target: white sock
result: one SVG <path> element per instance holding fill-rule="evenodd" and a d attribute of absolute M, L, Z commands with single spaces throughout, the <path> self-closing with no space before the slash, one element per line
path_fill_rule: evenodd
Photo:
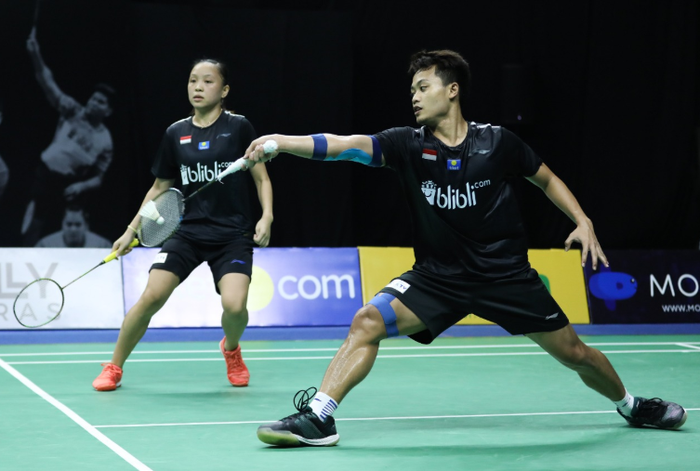
<path fill-rule="evenodd" d="M 613 401 L 623 414 L 627 416 L 631 416 L 633 405 L 634 407 L 634 397 L 632 396 L 625 389 L 625 397 L 619 401 Z"/>
<path fill-rule="evenodd" d="M 315 396 L 310 405 L 312 410 L 321 420 L 321 421 L 325 422 L 328 416 L 331 416 L 338 406 L 337 402 L 327 395 L 319 391 Z"/>

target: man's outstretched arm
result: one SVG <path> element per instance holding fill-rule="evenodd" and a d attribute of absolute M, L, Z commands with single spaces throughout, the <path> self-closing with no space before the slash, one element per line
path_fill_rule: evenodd
<path fill-rule="evenodd" d="M 373 136 L 360 135 L 340 136 L 332 134 L 317 134 L 309 136 L 292 136 L 275 134 L 260 137 L 252 142 L 246 151 L 245 156 L 256 162 L 265 162 L 277 156 L 279 152 L 287 153 L 312 160 L 335 161 L 352 161 L 375 167 L 380 167 L 386 164 L 378 140 Z M 265 155 L 263 149 L 263 144 L 269 140 L 274 140 L 277 144 L 277 151 Z"/>

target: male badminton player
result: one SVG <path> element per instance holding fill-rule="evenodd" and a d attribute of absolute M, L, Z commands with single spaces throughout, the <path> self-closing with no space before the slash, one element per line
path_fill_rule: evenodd
<path fill-rule="evenodd" d="M 174 290 L 202 261 L 209 264 L 217 291 L 220 295 L 223 309 L 222 324 L 225 336 L 219 344 L 226 362 L 228 380 L 234 387 L 248 386 L 250 374 L 241 356 L 239 340 L 248 322 L 246 304 L 252 269 L 254 243 L 264 248 L 269 243 L 273 218 L 272 205 L 272 187 L 264 165 L 256 165 L 248 172 L 238 172 L 226 177 L 223 184 L 214 184 L 187 203 L 182 222 L 175 234 L 164 243 L 151 268 L 145 291 L 125 317 L 111 362 L 104 365 L 103 371 L 92 384 L 97 391 L 113 390 L 120 386 L 125 361 L 146 331 L 151 318 L 164 304 Z M 227 69 L 223 63 L 212 59 L 196 61 L 191 70 L 187 90 L 194 115 L 174 123 L 166 130 L 152 168 L 155 179 L 144 200 L 144 204 L 178 183 L 185 196 L 192 194 L 243 154 L 246 148 L 255 137 L 253 126 L 245 117 L 225 111 L 224 99 L 230 92 Z M 121 255 L 130 252 L 129 245 L 142 218 L 138 213 L 112 248 Z M 252 203 L 248 198 L 252 175 L 263 214 L 256 224 L 252 219 Z"/>
<path fill-rule="evenodd" d="M 79 202 L 84 204 L 85 195 L 101 186 L 104 175 L 112 162 L 113 148 L 111 134 L 103 122 L 112 112 L 111 103 L 115 94 L 114 89 L 106 84 L 97 84 L 85 107 L 63 92 L 57 84 L 42 57 L 36 35 L 37 29 L 33 28 L 27 41 L 27 48 L 33 64 L 37 80 L 51 105 L 58 110 L 60 116 L 54 137 L 50 145 L 43 151 L 30 194 L 31 199 L 26 208 L 22 226 L 23 246 L 34 246 L 41 236 L 60 229 L 62 213 L 55 210 L 56 202 Z"/>
<path fill-rule="evenodd" d="M 567 250 L 576 242 L 582 245 L 582 264 L 591 256 L 593 268 L 608 263 L 594 232 L 593 225 L 567 187 L 518 136 L 501 127 L 466 121 L 463 117 L 464 101 L 470 80 L 470 68 L 457 52 L 445 50 L 415 53 L 410 62 L 412 105 L 419 129 L 407 127 L 390 129 L 372 136 L 322 134 L 310 136 L 269 135 L 252 142 L 246 154 L 255 161 L 265 161 L 275 156 L 262 154 L 261 144 L 270 139 L 277 141 L 279 151 L 317 160 L 350 160 L 376 167 L 388 166 L 399 175 L 412 214 L 415 263 L 413 269 L 395 278 L 355 314 L 348 336 L 330 364 L 314 399 L 312 389 L 298 392 L 297 413 L 258 428 L 258 438 L 268 444 L 284 446 L 329 446 L 339 441 L 332 413 L 348 393 L 370 373 L 382 338 L 406 335 L 426 345 L 470 312 L 503 326 L 510 334 L 525 334 L 566 367 L 578 373 L 585 384 L 613 402 L 622 416 L 632 425 L 676 429 L 684 423 L 687 414 L 681 406 L 658 399 L 649 400 L 629 394 L 605 355 L 581 342 L 562 311 L 528 262 L 525 233 L 509 176 L 519 175 L 539 187 L 577 226 L 564 242 Z"/>

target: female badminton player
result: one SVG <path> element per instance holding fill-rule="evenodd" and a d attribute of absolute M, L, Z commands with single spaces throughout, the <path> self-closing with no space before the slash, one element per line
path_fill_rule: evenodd
<path fill-rule="evenodd" d="M 239 340 L 248 322 L 246 305 L 251 274 L 254 243 L 263 248 L 269 244 L 273 219 L 271 183 L 264 165 L 255 165 L 250 171 L 231 174 L 223 180 L 223 185 L 214 184 L 187 203 L 181 225 L 165 243 L 150 269 L 147 285 L 139 300 L 127 313 L 121 328 L 111 362 L 105 364 L 102 372 L 92 383 L 97 391 L 114 390 L 121 385 L 124 363 L 146 331 L 151 318 L 164 304 L 176 287 L 203 261 L 209 264 L 223 306 L 222 325 L 225 336 L 219 344 L 226 362 L 228 380 L 234 387 L 248 386 L 250 374 L 241 356 Z M 204 59 L 195 62 L 191 70 L 187 90 L 194 115 L 174 123 L 166 130 L 152 168 L 156 180 L 144 199 L 144 204 L 178 183 L 185 197 L 204 185 L 237 158 L 243 155 L 247 147 L 256 136 L 252 124 L 244 117 L 225 110 L 224 101 L 230 90 L 225 64 L 212 59 Z M 121 255 L 128 253 L 141 218 L 138 213 L 112 247 Z M 252 206 L 249 200 L 251 177 L 257 189 L 257 194 L 262 210 L 262 216 L 255 224 L 252 218 Z"/>

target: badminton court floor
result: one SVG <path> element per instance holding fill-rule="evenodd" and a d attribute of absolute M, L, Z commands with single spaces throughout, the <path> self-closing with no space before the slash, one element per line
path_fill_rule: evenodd
<path fill-rule="evenodd" d="M 442 470 L 700 470 L 700 335 L 670 335 L 662 336 L 587 336 L 582 339 L 607 354 L 632 394 L 661 398 L 682 404 L 688 410 L 688 421 L 681 431 L 629 428 L 609 401 L 585 387 L 576 374 L 563 367 L 524 337 L 439 338 L 432 346 L 421 346 L 405 338 L 384 341 L 372 373 L 343 402 L 335 414 L 340 440 L 337 447 L 274 449 L 256 440 L 257 426 L 294 413 L 293 396 L 299 390 L 318 385 L 341 340 L 243 341 L 243 354 L 252 376 L 248 388 L 232 388 L 226 380 L 224 363 L 216 342 L 142 342 L 126 364 L 122 387 L 113 392 L 97 393 L 90 384 L 111 356 L 112 343 L 0 345 L 0 470 L 165 470 L 301 470 L 305 471 Z"/>

